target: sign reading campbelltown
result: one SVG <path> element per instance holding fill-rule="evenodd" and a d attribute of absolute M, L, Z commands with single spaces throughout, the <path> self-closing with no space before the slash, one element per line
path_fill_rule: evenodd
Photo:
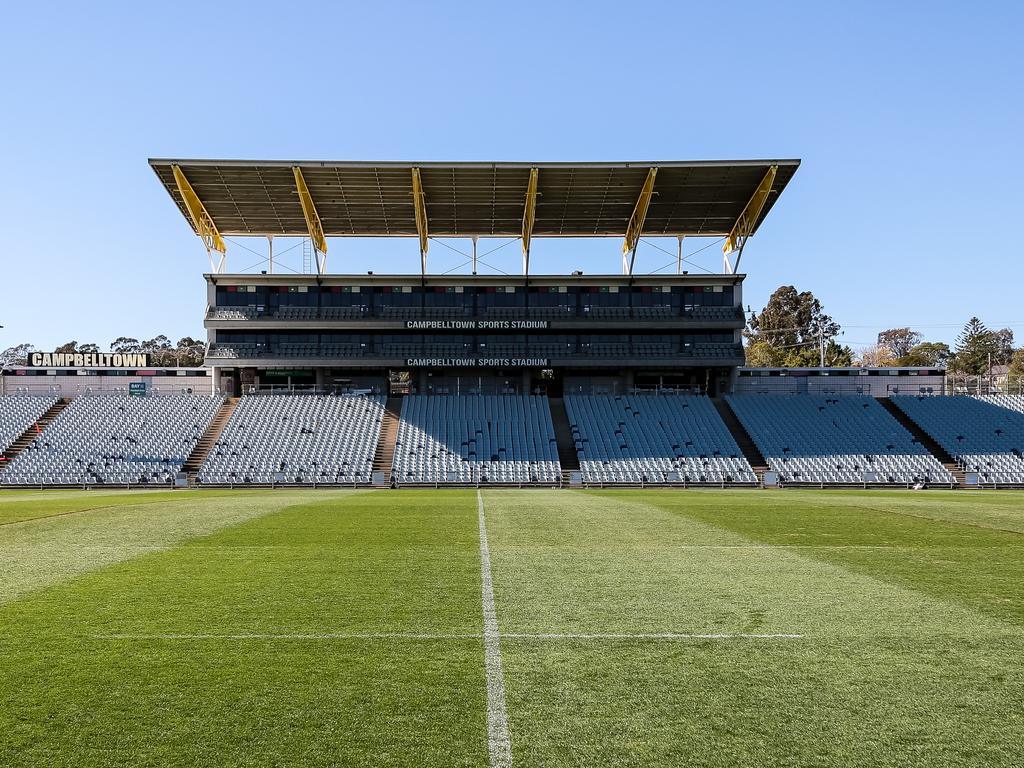
<path fill-rule="evenodd" d="M 469 357 L 467 358 L 410 358 L 406 360 L 406 367 L 435 367 L 439 368 L 460 367 L 493 367 L 498 368 L 531 367 L 545 368 L 549 366 L 549 358 L 505 358 Z"/>
<path fill-rule="evenodd" d="M 150 366 L 148 353 L 49 353 L 33 352 L 28 356 L 27 365 L 33 367 L 49 367 L 56 368 L 63 367 L 134 368 L 146 368 Z"/>
<path fill-rule="evenodd" d="M 551 321 L 545 320 L 406 320 L 405 329 L 434 330 L 525 330 L 548 329 Z"/>

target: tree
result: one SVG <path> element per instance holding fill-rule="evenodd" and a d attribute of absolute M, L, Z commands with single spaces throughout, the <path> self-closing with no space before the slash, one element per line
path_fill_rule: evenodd
<path fill-rule="evenodd" d="M 979 318 L 972 317 L 957 338 L 955 351 L 950 360 L 950 366 L 954 372 L 970 375 L 980 375 L 988 372 L 990 366 L 1008 365 L 1013 355 L 1013 331 L 1007 328 L 991 332 Z"/>
<path fill-rule="evenodd" d="M 940 342 L 923 342 L 913 347 L 906 356 L 902 357 L 897 361 L 897 365 L 907 367 L 940 367 L 945 366 L 950 355 L 950 349 L 948 344 Z"/>
<path fill-rule="evenodd" d="M 184 337 L 178 341 L 176 346 L 177 364 L 182 367 L 197 367 L 203 364 L 205 356 L 205 344 L 190 337 Z"/>
<path fill-rule="evenodd" d="M 773 346 L 766 341 L 757 341 L 748 345 L 745 350 L 746 356 L 746 365 L 752 367 L 772 368 L 785 367 L 784 363 L 785 355 L 784 351 Z"/>
<path fill-rule="evenodd" d="M 171 366 L 176 364 L 176 356 L 175 351 L 167 337 L 163 335 L 158 335 L 152 339 L 141 342 L 140 347 L 141 352 L 149 354 L 152 364 L 156 366 Z"/>
<path fill-rule="evenodd" d="M 896 359 L 903 358 L 909 355 L 911 349 L 920 343 L 922 339 L 922 334 L 905 327 L 885 330 L 879 333 L 877 337 L 877 345 L 888 350 L 891 358 Z"/>
<path fill-rule="evenodd" d="M 760 314 L 753 314 L 744 333 L 748 343 L 748 360 L 780 360 L 779 367 L 817 367 L 820 363 L 821 347 L 824 342 L 826 365 L 849 366 L 852 362 L 852 350 L 835 342 L 840 330 L 839 324 L 826 314 L 819 300 L 810 292 L 798 292 L 794 286 L 781 286 L 772 295 Z"/>
<path fill-rule="evenodd" d="M 880 341 L 878 344 L 866 347 L 861 350 L 855 361 L 857 365 L 865 367 L 881 367 L 897 365 L 897 361 L 893 354 L 892 349 Z M 883 334 L 879 334 L 880 340 Z"/>
<path fill-rule="evenodd" d="M 126 353 L 137 353 L 141 351 L 140 343 L 137 339 L 129 337 L 119 337 L 110 343 L 110 352 L 123 354 Z"/>
<path fill-rule="evenodd" d="M 29 355 L 37 349 L 32 345 L 27 343 L 23 343 L 7 349 L 0 353 L 0 367 L 6 367 L 23 366 L 27 364 Z"/>
<path fill-rule="evenodd" d="M 99 349 L 98 345 L 91 343 L 87 343 L 79 345 L 76 341 L 70 341 L 56 348 L 54 351 L 58 353 L 63 353 L 67 354 L 80 353 L 84 354 L 89 353 L 97 353 Z"/>
<path fill-rule="evenodd" d="M 1008 380 L 1009 391 L 1012 393 L 1024 394 L 1024 348 L 1015 351 L 1012 357 L 1009 365 Z"/>

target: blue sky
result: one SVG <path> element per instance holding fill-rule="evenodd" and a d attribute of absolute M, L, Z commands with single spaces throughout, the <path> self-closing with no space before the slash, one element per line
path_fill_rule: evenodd
<path fill-rule="evenodd" d="M 629 160 L 800 157 L 804 164 L 744 255 L 746 302 L 758 309 L 780 283 L 814 291 L 846 330 L 843 341 L 861 347 L 884 328 L 911 324 L 932 340 L 952 341 L 963 322 L 976 313 L 991 327 L 1011 326 L 1024 343 L 1024 265 L 1014 231 L 1024 207 L 1020 84 L 1024 7 L 1017 3 L 528 3 L 177 3 L 16 5 L 6 9 L 1 59 L 4 109 L 0 142 L 0 208 L 3 231 L 0 349 L 25 340 L 47 349 L 70 339 L 107 344 L 118 335 L 202 335 L 206 254 L 145 163 L 148 157 L 460 160 Z M 536 241 L 531 258 L 536 272 L 617 271 L 620 243 L 615 240 L 558 242 Z M 416 271 L 415 242 L 331 241 L 332 271 Z M 431 247 L 431 271 L 446 271 L 464 260 L 436 242 Z M 636 271 L 652 271 L 672 258 L 642 243 Z M 514 243 L 487 258 L 497 267 L 516 272 L 519 254 Z M 229 244 L 229 265 L 240 270 L 261 260 L 238 245 Z M 694 257 L 695 270 L 720 268 L 720 248 L 715 245 Z M 297 268 L 298 248 L 282 258 Z M 261 241 L 237 241 L 260 252 Z M 687 252 L 707 244 L 692 239 Z"/>

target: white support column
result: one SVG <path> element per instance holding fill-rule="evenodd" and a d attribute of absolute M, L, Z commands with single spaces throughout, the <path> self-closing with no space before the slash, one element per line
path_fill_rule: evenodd
<path fill-rule="evenodd" d="M 678 243 L 677 256 L 677 265 L 676 274 L 682 274 L 683 254 L 683 246 L 684 236 L 678 236 L 677 239 Z"/>
<path fill-rule="evenodd" d="M 477 276 L 478 268 L 478 236 L 474 235 L 472 238 L 472 274 Z"/>
<path fill-rule="evenodd" d="M 274 274 L 273 248 L 273 235 L 269 234 L 267 235 L 268 245 L 268 274 Z"/>

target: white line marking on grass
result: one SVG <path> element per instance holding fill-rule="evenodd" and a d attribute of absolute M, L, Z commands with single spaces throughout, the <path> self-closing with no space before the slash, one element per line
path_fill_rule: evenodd
<path fill-rule="evenodd" d="M 198 633 L 112 634 L 93 635 L 91 639 L 116 640 L 329 640 L 336 639 L 345 640 L 349 639 L 362 640 L 448 640 L 479 639 L 483 636 L 479 633 L 424 633 L 410 632 L 406 633 L 396 632 L 335 632 L 333 633 L 236 633 L 232 634 Z"/>
<path fill-rule="evenodd" d="M 655 633 L 503 633 L 504 638 L 519 639 L 562 640 L 696 640 L 768 639 L 801 639 L 805 636 L 801 634 L 777 633 L 708 633 L 704 634 L 688 633 L 659 632 Z"/>
<path fill-rule="evenodd" d="M 161 633 L 141 634 L 119 633 L 90 635 L 91 639 L 102 640 L 328 640 L 475 640 L 487 638 L 484 633 L 374 632 L 330 632 L 324 633 Z M 729 640 L 737 639 L 803 639 L 805 635 L 786 633 L 687 633 L 665 632 L 640 633 L 620 632 L 616 633 L 501 633 L 499 637 L 507 639 L 542 640 Z"/>
<path fill-rule="evenodd" d="M 482 494 L 478 488 L 477 497 L 482 583 L 482 603 L 484 622 L 484 645 L 487 686 L 487 713 L 488 743 L 491 768 L 509 768 L 512 763 L 500 645 L 500 634 L 496 615 L 490 559 Z"/>

